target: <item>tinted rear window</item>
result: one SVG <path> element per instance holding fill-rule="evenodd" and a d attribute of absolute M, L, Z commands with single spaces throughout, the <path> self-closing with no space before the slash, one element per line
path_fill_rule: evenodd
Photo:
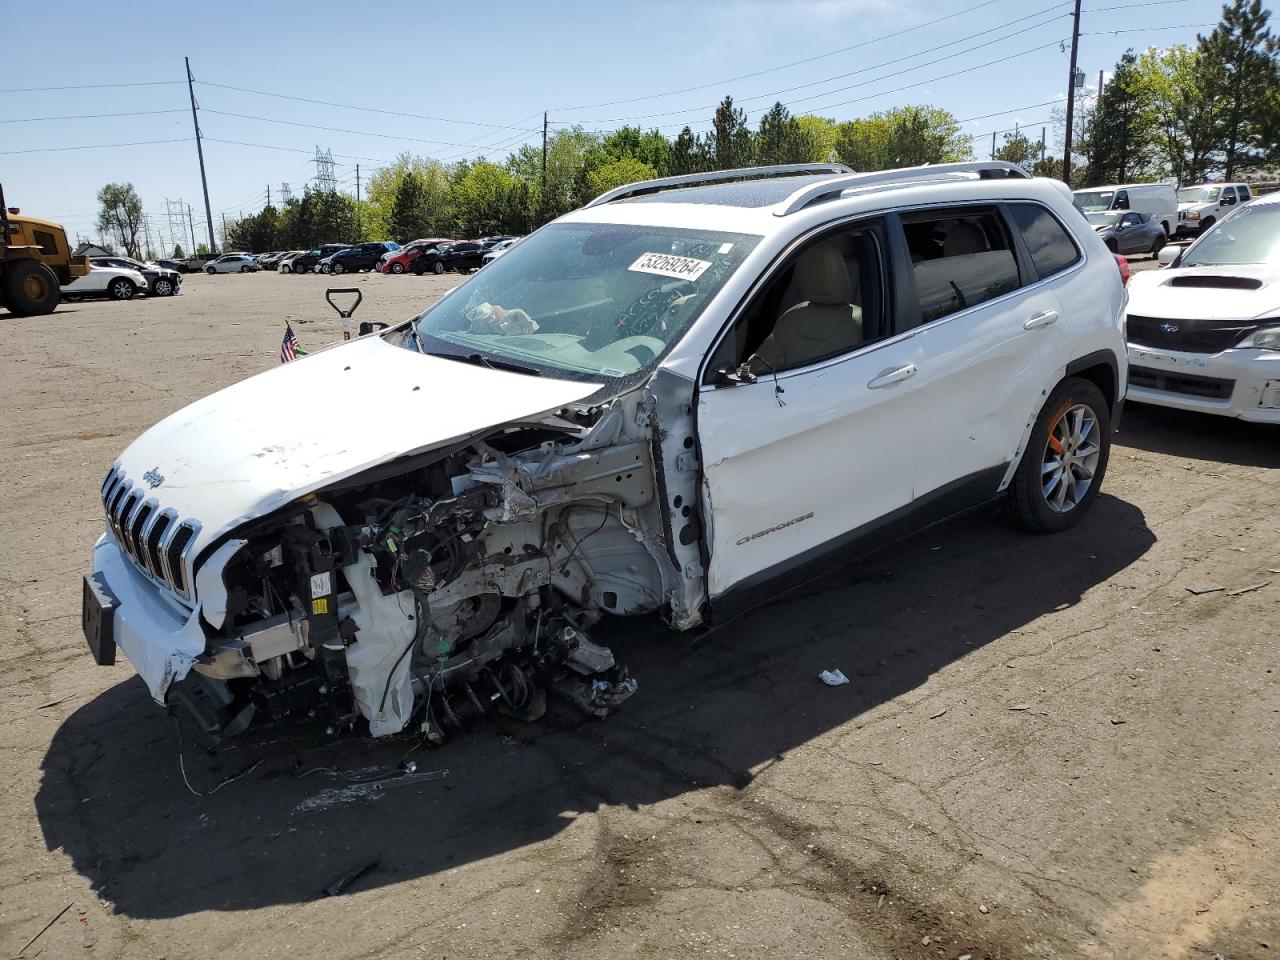
<path fill-rule="evenodd" d="M 1042 207 L 1029 204 L 1012 204 L 1009 208 L 1016 226 L 1021 234 L 1040 277 L 1044 278 L 1062 271 L 1079 260 L 1080 254 L 1073 240 L 1056 218 Z"/>

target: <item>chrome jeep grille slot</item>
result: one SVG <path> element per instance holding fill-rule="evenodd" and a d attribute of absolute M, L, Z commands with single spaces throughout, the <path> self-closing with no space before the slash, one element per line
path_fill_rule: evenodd
<path fill-rule="evenodd" d="M 173 509 L 163 509 L 156 498 L 149 498 L 143 486 L 133 484 L 118 467 L 113 469 L 104 480 L 101 490 L 107 525 L 115 542 L 141 573 L 189 603 L 194 599 L 188 571 L 191 559 L 189 555 L 200 527 L 198 521 L 181 519 Z"/>

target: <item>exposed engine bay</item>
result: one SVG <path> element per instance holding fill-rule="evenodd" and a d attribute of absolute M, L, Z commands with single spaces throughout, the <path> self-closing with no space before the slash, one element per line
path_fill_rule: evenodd
<path fill-rule="evenodd" d="M 601 406 L 564 409 L 531 423 L 508 424 L 441 449 L 394 461 L 328 486 L 234 530 L 206 554 L 204 564 L 221 564 L 226 609 L 203 608 L 207 650 L 169 691 L 170 705 L 187 708 L 211 737 L 237 734 L 253 723 L 296 715 L 321 717 L 332 734 L 363 728 L 377 737 L 411 729 L 435 743 L 493 709 L 527 721 L 542 716 L 550 693 L 600 718 L 636 691 L 638 684 L 591 633 L 604 617 L 660 612 L 676 630 L 702 622 L 703 585 L 689 406 L 667 403 L 671 429 L 659 426 L 660 388 L 655 383 Z"/>

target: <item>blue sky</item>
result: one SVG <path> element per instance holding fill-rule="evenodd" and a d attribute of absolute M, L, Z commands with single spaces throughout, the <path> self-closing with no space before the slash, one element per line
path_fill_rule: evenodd
<path fill-rule="evenodd" d="M 203 222 L 203 203 L 182 57 L 189 56 L 195 77 L 214 219 L 255 211 L 287 181 L 296 192 L 317 172 L 311 158 L 317 145 L 332 150 L 341 187 L 354 193 L 357 162 L 364 180 L 379 162 L 406 150 L 447 160 L 485 155 L 499 160 L 521 142 L 539 143 L 544 109 L 553 124 L 609 129 L 628 122 L 674 134 L 685 123 L 704 130 L 716 101 L 731 93 L 753 120 L 778 98 L 793 110 L 847 119 L 905 103 L 933 103 L 966 120 L 981 156 L 993 130 L 1029 124 L 1036 134 L 1067 89 L 1069 0 L 692 0 L 635 4 L 546 2 L 455 4 L 324 2 L 215 5 L 193 3 L 59 4 L 53 35 L 47 7 L 1 0 L 6 51 L 0 103 L 0 178 L 9 204 L 63 221 L 70 233 L 93 234 L 97 190 L 108 181 L 131 181 L 155 224 L 165 223 L 165 198 L 188 201 Z M 1091 88 L 1126 48 L 1191 43 L 1221 15 L 1219 0 L 1085 0 L 1079 61 Z M 370 110 L 301 102 L 283 96 L 326 101 Z M 18 87 L 78 87 L 13 92 Z"/>

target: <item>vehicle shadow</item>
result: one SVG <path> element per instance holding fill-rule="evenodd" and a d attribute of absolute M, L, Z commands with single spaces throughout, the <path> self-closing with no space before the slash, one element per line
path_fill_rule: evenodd
<path fill-rule="evenodd" d="M 1115 437 L 1115 445 L 1157 453 L 1211 462 L 1270 468 L 1280 467 L 1280 426 L 1248 423 L 1237 419 L 1129 402 L 1125 407 L 1121 428 Z"/>
<path fill-rule="evenodd" d="M 419 772 L 448 768 L 447 778 L 392 786 L 343 804 L 345 782 L 318 768 L 395 770 L 414 740 L 329 742 L 314 727 L 273 728 L 213 755 L 188 742 L 184 767 L 194 789 L 205 792 L 262 758 L 261 765 L 207 799 L 190 794 L 179 771 L 175 722 L 151 702 L 136 676 L 111 688 L 67 717 L 48 748 L 35 805 L 47 846 L 63 850 L 100 896 L 130 917 L 174 917 L 204 910 L 240 910 L 315 899 L 332 881 L 377 859 L 379 866 L 354 884 L 365 889 L 429 875 L 548 839 L 569 825 L 577 814 L 613 804 L 634 808 L 716 785 L 745 788 L 756 769 L 918 686 L 940 669 L 1052 611 L 1064 609 L 1148 551 L 1156 540 L 1137 507 L 1104 494 L 1084 524 L 1056 537 L 1029 537 L 988 516 L 972 515 L 940 525 L 792 593 L 723 628 L 695 636 L 674 635 L 655 621 L 621 621 L 597 628 L 639 680 L 639 692 L 606 722 L 590 721 L 556 710 L 534 725 L 502 720 L 484 723 L 438 750 L 415 750 Z M 853 683 L 831 689 L 818 682 L 820 670 L 841 668 Z"/>

